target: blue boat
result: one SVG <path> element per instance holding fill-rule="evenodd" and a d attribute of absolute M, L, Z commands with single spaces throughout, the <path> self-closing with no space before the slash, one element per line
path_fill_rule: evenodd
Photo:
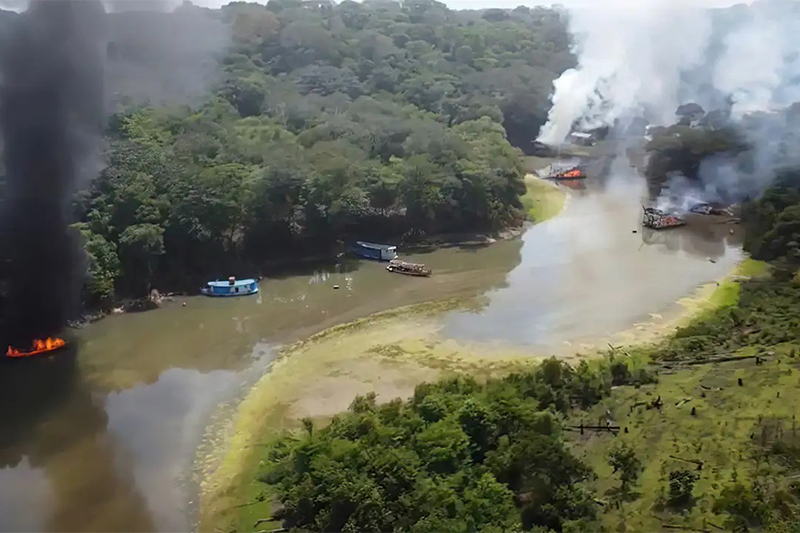
<path fill-rule="evenodd" d="M 397 258 L 396 246 L 392 245 L 378 244 L 361 241 L 357 241 L 350 245 L 349 248 L 351 252 L 360 257 L 367 259 L 382 261 L 390 261 Z"/>
<path fill-rule="evenodd" d="M 259 289 L 257 281 L 253 279 L 236 280 L 233 276 L 226 281 L 211 281 L 207 283 L 207 287 L 201 289 L 201 293 L 208 296 L 217 297 L 228 297 L 249 295 L 258 293 Z"/>

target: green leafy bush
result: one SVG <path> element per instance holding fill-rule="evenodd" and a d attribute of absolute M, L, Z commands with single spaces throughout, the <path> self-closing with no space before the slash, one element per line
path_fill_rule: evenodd
<path fill-rule="evenodd" d="M 411 401 L 376 405 L 374 395 L 356 398 L 347 413 L 336 416 L 328 427 L 281 438 L 268 453 L 269 463 L 262 475 L 284 506 L 281 516 L 287 527 L 315 531 L 504 531 L 539 528 L 561 531 L 591 523 L 596 517 L 596 504 L 581 482 L 594 476 L 590 469 L 571 453 L 560 432 L 557 412 L 568 410 L 573 398 L 583 406 L 599 400 L 610 391 L 611 373 L 605 363 L 592 368 L 584 362 L 576 369 L 552 357 L 531 371 L 517 373 L 481 384 L 470 378 L 458 377 L 418 386 Z M 626 480 L 633 480 L 635 461 L 623 458 Z"/>

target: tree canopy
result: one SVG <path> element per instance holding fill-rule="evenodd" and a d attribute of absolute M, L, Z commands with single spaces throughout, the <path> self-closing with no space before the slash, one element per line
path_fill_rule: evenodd
<path fill-rule="evenodd" d="M 246 264 L 252 273 L 264 260 L 327 249 L 340 238 L 394 239 L 451 231 L 492 231 L 520 223 L 525 216 L 519 198 L 524 191 L 520 146 L 529 146 L 546 117 L 552 80 L 573 63 L 562 13 L 546 9 L 452 11 L 436 1 L 312 3 L 295 0 L 272 0 L 266 5 L 235 2 L 210 14 L 229 26 L 233 40 L 218 64 L 221 81 L 202 103 L 186 106 L 123 106 L 110 122 L 107 169 L 74 202 L 81 230 L 98 254 L 102 242 L 104 259 L 94 261 L 88 285 L 90 300 L 106 300 L 115 286 L 118 294 L 140 294 L 155 283 L 179 289 Z"/>
<path fill-rule="evenodd" d="M 585 361 L 575 368 L 552 357 L 534 369 L 480 384 L 469 377 L 457 377 L 418 386 L 411 400 L 378 405 L 374 393 L 354 399 L 348 412 L 335 417 L 330 424 L 317 431 L 310 420 L 305 420 L 305 432 L 282 436 L 270 448 L 262 477 L 283 505 L 277 516 L 287 528 L 308 531 L 474 531 L 493 532 L 527 530 L 541 531 L 587 530 L 597 511 L 596 503 L 583 483 L 595 475 L 569 450 L 560 427 L 560 416 L 575 407 L 588 407 L 609 394 L 613 378 L 608 361 L 591 368 Z M 648 375 L 629 373 L 620 384 L 647 381 Z"/>

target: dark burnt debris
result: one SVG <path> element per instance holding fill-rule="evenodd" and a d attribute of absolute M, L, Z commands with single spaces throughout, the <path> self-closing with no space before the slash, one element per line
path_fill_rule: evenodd
<path fill-rule="evenodd" d="M 686 224 L 686 219 L 678 215 L 667 213 L 656 208 L 643 206 L 643 216 L 642 223 L 644 227 L 655 229 L 663 229 L 682 226 Z"/>
<path fill-rule="evenodd" d="M 691 213 L 703 215 L 728 216 L 734 216 L 731 207 L 724 207 L 707 203 L 698 203 L 689 208 L 689 212 Z"/>

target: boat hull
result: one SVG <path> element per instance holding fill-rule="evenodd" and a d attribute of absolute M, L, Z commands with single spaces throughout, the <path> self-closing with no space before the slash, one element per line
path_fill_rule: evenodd
<path fill-rule="evenodd" d="M 201 294 L 210 297 L 237 297 L 253 295 L 259 293 L 259 288 L 247 292 L 229 293 L 214 293 L 207 289 L 201 289 Z"/>
<path fill-rule="evenodd" d="M 428 277 L 432 274 L 432 270 L 421 264 L 408 263 L 398 260 L 392 260 L 389 265 L 386 266 L 386 270 L 390 272 L 412 276 L 421 277 Z"/>
<path fill-rule="evenodd" d="M 410 276 L 421 277 L 431 277 L 431 272 L 425 272 L 425 273 L 409 271 L 398 269 L 393 268 L 389 266 L 385 267 L 389 272 L 406 275 Z"/>
<path fill-rule="evenodd" d="M 661 224 L 654 224 L 642 223 L 645 228 L 656 230 L 661 230 L 681 227 L 687 224 L 684 220 L 679 222 L 669 222 Z"/>
<path fill-rule="evenodd" d="M 17 355 L 11 355 L 5 354 L 5 359 L 10 360 L 20 360 L 43 359 L 67 350 L 68 344 L 64 344 L 64 345 L 47 350 L 24 352 Z"/>
<path fill-rule="evenodd" d="M 580 175 L 568 176 L 556 175 L 547 177 L 547 179 L 558 181 L 575 180 L 582 180 L 588 177 L 584 174 L 578 174 Z"/>

